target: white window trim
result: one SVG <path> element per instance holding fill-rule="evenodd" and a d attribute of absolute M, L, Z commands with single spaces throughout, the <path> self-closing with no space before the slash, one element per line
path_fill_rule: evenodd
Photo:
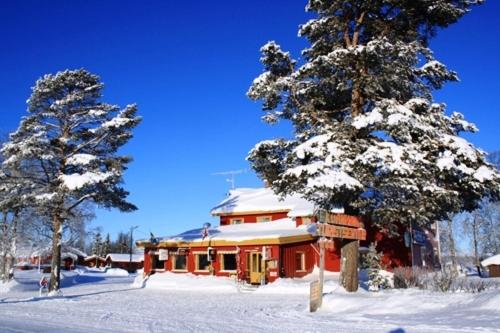
<path fill-rule="evenodd" d="M 272 216 L 268 215 L 270 216 L 265 215 L 267 216 L 260 216 L 256 217 L 256 222 L 258 223 L 262 223 L 271 222 L 272 220 Z M 259 221 L 259 219 L 265 219 L 263 218 L 268 219 L 270 220 L 267 221 Z"/>
<path fill-rule="evenodd" d="M 186 268 L 184 269 L 175 269 L 175 265 L 177 260 L 177 257 L 180 256 L 180 254 L 177 254 L 173 256 L 172 265 L 172 271 L 175 272 L 188 272 L 188 255 L 186 254 L 182 255 L 186 257 Z"/>
<path fill-rule="evenodd" d="M 192 253 L 195 257 L 195 268 L 194 272 L 201 272 L 208 273 L 209 271 L 209 269 L 203 270 L 204 269 L 199 269 L 199 263 L 198 261 L 199 255 L 207 255 L 207 252 L 201 251 L 196 251 Z M 208 255 L 207 258 L 208 260 Z"/>
<path fill-rule="evenodd" d="M 245 223 L 245 219 L 243 218 L 230 218 L 229 223 L 231 225 L 243 224 Z M 232 222 L 235 221 L 238 220 L 242 222 L 236 223 Z"/>
<path fill-rule="evenodd" d="M 228 254 L 234 254 L 236 256 L 237 253 L 235 252 L 233 253 L 219 253 L 220 257 L 219 256 L 220 261 L 220 265 L 221 269 L 219 272 L 226 273 L 235 273 L 237 272 L 237 268 L 233 270 L 229 270 L 223 269 L 222 268 L 224 265 L 223 255 Z M 236 266 L 238 266 L 238 262 L 236 262 Z"/>
<path fill-rule="evenodd" d="M 296 267 L 296 272 L 306 272 L 306 259 L 305 252 L 303 251 L 297 251 L 296 250 L 295 255 L 300 254 L 301 256 L 301 269 L 297 269 Z"/>

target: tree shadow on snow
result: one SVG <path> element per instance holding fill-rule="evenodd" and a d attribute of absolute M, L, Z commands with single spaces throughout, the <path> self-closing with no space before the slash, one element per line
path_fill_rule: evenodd
<path fill-rule="evenodd" d="M 133 287 L 129 288 L 119 289 L 113 290 L 109 290 L 93 292 L 85 293 L 64 296 L 51 296 L 53 297 L 46 296 L 38 296 L 26 299 L 8 300 L 4 299 L 0 300 L 0 305 L 5 304 L 28 303 L 41 301 L 52 300 L 72 300 L 77 299 L 88 296 L 93 296 L 97 295 L 108 294 L 117 292 L 130 291 L 139 290 L 142 288 Z"/>

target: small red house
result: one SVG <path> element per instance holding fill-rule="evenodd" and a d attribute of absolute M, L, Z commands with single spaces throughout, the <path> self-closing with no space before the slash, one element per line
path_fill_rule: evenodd
<path fill-rule="evenodd" d="M 482 261 L 481 264 L 484 267 L 488 268 L 489 273 L 489 277 L 500 277 L 500 254 L 497 254 Z"/>
<path fill-rule="evenodd" d="M 144 256 L 141 254 L 132 254 L 132 258 L 129 254 L 114 253 L 110 253 L 105 258 L 107 267 L 116 268 L 120 268 L 128 271 L 129 272 L 134 272 L 138 270 L 143 268 Z"/>
<path fill-rule="evenodd" d="M 98 268 L 101 267 L 105 267 L 107 263 L 106 262 L 106 258 L 95 255 L 91 255 L 84 258 L 84 265 L 88 267 L 94 267 Z"/>
<path fill-rule="evenodd" d="M 315 205 L 297 196 L 290 196 L 282 200 L 268 188 L 249 189 L 249 188 L 231 190 L 229 196 L 211 211 L 211 214 L 220 218 L 220 226 L 213 228 L 201 228 L 187 231 L 178 235 L 138 241 L 136 246 L 144 248 L 144 274 L 167 271 L 205 275 L 230 276 L 255 284 L 275 281 L 278 277 L 302 277 L 312 272 L 315 266 L 319 266 L 319 251 L 313 215 Z M 387 239 L 379 231 L 367 229 L 367 240 L 360 245 L 366 246 L 373 241 L 377 241 L 378 247 L 384 254 L 384 259 L 390 267 L 407 265 L 411 263 L 410 249 L 405 246 L 404 239 Z M 340 271 L 340 242 L 336 242 L 334 249 L 326 252 L 325 269 L 331 271 Z M 343 209 L 337 209 L 331 213 L 343 214 Z"/>
<path fill-rule="evenodd" d="M 84 265 L 84 259 L 88 256 L 84 252 L 69 245 L 63 244 L 61 248 L 61 267 L 67 270 L 73 269 L 75 265 Z M 30 257 L 30 261 L 32 265 L 38 267 L 38 266 L 46 268 L 50 267 L 52 258 L 52 246 L 46 246 L 48 247 L 41 248 L 33 252 Z"/>

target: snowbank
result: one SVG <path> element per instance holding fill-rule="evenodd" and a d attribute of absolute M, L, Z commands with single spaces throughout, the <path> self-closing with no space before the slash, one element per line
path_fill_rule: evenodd
<path fill-rule="evenodd" d="M 13 289 L 15 289 L 19 284 L 17 281 L 13 280 L 10 281 L 6 283 L 4 283 L 0 282 L 0 293 L 6 293 Z"/>
<path fill-rule="evenodd" d="M 118 268 L 109 268 L 104 271 L 104 273 L 108 276 L 129 276 L 129 274 L 126 270 Z"/>
<path fill-rule="evenodd" d="M 148 289 L 171 290 L 181 291 L 193 291 L 216 292 L 227 291 L 236 292 L 236 283 L 233 278 L 210 276 L 206 276 L 194 275 L 190 273 L 186 273 L 178 274 L 170 272 L 165 272 L 152 275 L 145 281 L 145 288 Z"/>
<path fill-rule="evenodd" d="M 315 266 L 313 272 L 301 278 L 281 278 L 272 283 L 260 287 L 255 291 L 260 294 L 309 294 L 310 290 L 310 283 L 319 279 L 319 268 Z M 334 290 L 338 287 L 339 273 L 337 272 L 331 272 L 325 271 L 324 278 L 324 292 L 330 292 Z"/>
<path fill-rule="evenodd" d="M 476 310 L 486 310 L 498 312 L 500 316 L 500 310 L 498 306 L 500 303 L 500 290 L 492 290 L 477 294 L 467 293 L 440 293 L 430 292 L 414 289 L 383 290 L 375 293 L 360 289 L 355 293 L 348 293 L 343 288 L 339 288 L 334 291 L 324 296 L 322 310 L 337 315 L 347 315 L 351 316 L 362 313 L 366 316 L 384 315 L 388 316 L 393 315 L 408 315 L 428 312 L 441 311 L 449 308 L 451 312 L 457 305 L 474 308 Z"/>

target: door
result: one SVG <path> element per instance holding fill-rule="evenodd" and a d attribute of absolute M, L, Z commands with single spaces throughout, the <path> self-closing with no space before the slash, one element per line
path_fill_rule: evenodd
<path fill-rule="evenodd" d="M 260 284 L 262 279 L 262 254 L 259 252 L 251 252 L 250 255 L 250 283 L 253 284 Z"/>

